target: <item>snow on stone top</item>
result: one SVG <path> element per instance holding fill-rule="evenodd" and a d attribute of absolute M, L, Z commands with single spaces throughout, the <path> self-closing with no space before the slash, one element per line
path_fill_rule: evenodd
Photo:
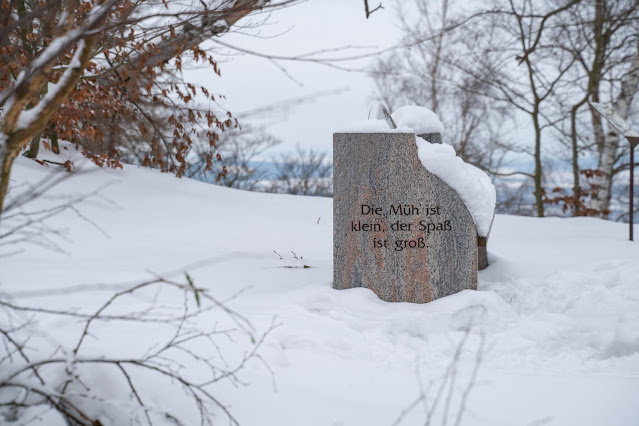
<path fill-rule="evenodd" d="M 419 137 L 416 137 L 419 158 L 426 169 L 437 176 L 456 191 L 462 199 L 472 214 L 479 236 L 485 237 L 489 233 L 494 214 L 496 199 L 496 191 L 490 179 L 483 171 L 465 162 L 457 156 L 453 147 L 447 144 L 432 144 Z M 445 129 L 442 123 L 434 112 L 426 108 L 413 105 L 407 105 L 394 111 L 392 116 L 398 126 L 408 127 L 413 129 L 416 135 L 432 133 L 442 133 Z"/>
<path fill-rule="evenodd" d="M 444 126 L 435 113 L 427 108 L 413 105 L 408 105 L 397 109 L 391 114 L 398 127 L 408 127 L 413 129 L 417 135 L 432 133 L 443 133 L 445 129 Z"/>
<path fill-rule="evenodd" d="M 488 175 L 479 169 L 465 162 L 457 156 L 453 147 L 447 144 L 432 144 L 419 137 L 416 137 L 419 158 L 426 169 L 440 178 L 457 192 L 472 214 L 479 236 L 485 237 L 489 233 L 494 214 L 496 199 L 496 191 Z"/>
<path fill-rule="evenodd" d="M 335 130 L 336 133 L 414 133 L 413 129 L 398 124 L 398 129 L 391 129 L 385 120 L 381 119 L 372 119 L 370 120 L 360 120 L 350 123 Z"/>

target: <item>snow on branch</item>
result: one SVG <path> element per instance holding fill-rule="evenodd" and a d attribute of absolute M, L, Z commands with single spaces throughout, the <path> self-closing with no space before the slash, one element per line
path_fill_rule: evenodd
<path fill-rule="evenodd" d="M 94 310 L 54 309 L 20 305 L 6 294 L 0 293 L 0 340 L 7 351 L 7 356 L 0 357 L 0 388 L 3 398 L 0 402 L 0 418 L 18 420 L 31 408 L 44 408 L 59 414 L 71 424 L 85 426 L 100 424 L 122 424 L 151 425 L 171 421 L 176 424 L 193 424 L 212 425 L 220 414 L 229 424 L 238 425 L 237 420 L 226 405 L 219 399 L 212 385 L 226 379 L 236 386 L 245 384 L 238 375 L 253 359 L 261 362 L 270 371 L 258 351 L 275 326 L 273 322 L 265 331 L 256 333 L 248 320 L 215 298 L 205 289 L 196 285 L 187 273 L 183 282 L 158 276 L 130 286 L 124 286 Z M 74 344 L 67 334 L 59 345 L 53 336 L 42 336 L 37 323 L 52 318 L 61 321 L 80 322 Z M 127 331 L 135 326 L 136 336 L 143 336 L 145 327 L 164 337 L 146 347 L 137 344 L 141 337 L 131 342 L 126 341 Z M 130 308 L 130 298 L 150 297 L 154 300 L 149 308 Z M 161 292 L 176 303 L 158 303 L 156 299 Z M 166 400 L 158 399 L 157 388 L 166 388 Z M 112 334 L 118 335 L 117 343 L 111 343 Z M 51 353 L 45 354 L 47 343 Z M 216 312 L 224 314 L 212 316 Z"/>
<path fill-rule="evenodd" d="M 100 5 L 95 6 L 90 12 L 81 28 L 66 31 L 62 33 L 64 26 L 71 25 L 74 16 L 66 9 L 62 12 L 56 31 L 60 32 L 35 60 L 25 69 L 19 74 L 13 85 L 0 94 L 0 106 L 2 106 L 13 96 L 24 97 L 27 87 L 36 75 L 45 74 L 49 72 L 57 59 L 73 45 L 81 39 L 91 35 L 103 20 L 117 1 L 111 0 Z"/>

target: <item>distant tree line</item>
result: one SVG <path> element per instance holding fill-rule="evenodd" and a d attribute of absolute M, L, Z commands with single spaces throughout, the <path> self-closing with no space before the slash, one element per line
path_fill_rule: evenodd
<path fill-rule="evenodd" d="M 238 189 L 263 192 L 328 197 L 332 196 L 332 160 L 328 154 L 311 148 L 307 149 L 297 146 L 294 152 L 265 156 L 269 149 L 280 144 L 280 140 L 263 130 L 247 126 L 241 129 L 234 129 L 222 133 L 218 145 L 221 161 L 213 165 L 213 169 L 207 169 L 206 155 L 194 156 L 185 176 L 203 181 Z M 220 174 L 223 167 L 224 173 Z"/>

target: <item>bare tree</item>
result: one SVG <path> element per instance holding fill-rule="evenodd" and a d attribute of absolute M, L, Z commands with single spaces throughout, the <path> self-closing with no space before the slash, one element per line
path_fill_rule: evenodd
<path fill-rule="evenodd" d="M 593 208 L 600 211 L 605 218 L 610 209 L 611 192 L 614 176 L 619 172 L 628 168 L 628 165 L 615 168 L 615 164 L 624 156 L 620 143 L 620 136 L 614 129 L 610 128 L 604 133 L 600 117 L 593 120 L 593 125 L 599 148 L 599 157 L 598 168 L 601 173 L 594 183 L 598 189 L 596 197 L 592 201 Z M 629 115 L 631 104 L 639 89 L 639 33 L 634 42 L 636 50 L 628 69 L 621 79 L 619 92 L 612 102 L 615 112 L 626 119 Z M 599 96 L 593 96 L 593 101 L 597 101 Z"/>
<path fill-rule="evenodd" d="M 563 19 L 549 32 L 557 34 L 552 39 L 552 49 L 567 52 L 575 57 L 575 65 L 567 75 L 566 83 L 561 87 L 564 115 L 569 116 L 569 123 L 559 129 L 568 141 L 573 178 L 572 196 L 567 200 L 576 215 L 594 214 L 606 218 L 609 211 L 610 190 L 614 173 L 605 157 L 612 153 L 608 150 L 601 117 L 586 108 L 588 100 L 599 102 L 610 93 L 613 101 L 624 85 L 618 82 L 619 73 L 626 74 L 625 81 L 631 76 L 637 56 L 637 36 L 635 28 L 639 10 L 639 2 L 633 0 L 613 2 L 602 0 L 583 0 L 563 13 Z M 581 170 L 578 158 L 584 154 L 597 159 L 599 171 L 591 176 L 592 184 L 584 190 L 581 176 L 590 170 Z M 626 83 L 624 96 L 632 98 L 637 90 L 631 89 L 632 83 Z M 591 195 L 589 205 L 582 207 L 584 197 Z"/>
<path fill-rule="evenodd" d="M 42 21 L 50 23 L 53 28 L 51 40 L 32 61 L 24 64 L 21 70 L 0 93 L 0 212 L 8 189 L 11 166 L 18 153 L 43 130 L 53 115 L 76 88 L 92 58 L 102 49 L 105 38 L 117 31 L 123 34 L 138 30 L 143 38 L 152 41 L 141 51 L 134 48 L 120 52 L 115 63 L 108 62 L 109 66 L 101 71 L 99 78 L 112 78 L 126 82 L 126 77 L 141 70 L 150 73 L 163 68 L 168 61 L 197 46 L 206 40 L 225 33 L 240 19 L 250 13 L 268 7 L 276 7 L 293 2 L 289 0 L 273 3 L 268 0 L 213 0 L 206 2 L 193 2 L 186 7 L 171 7 L 163 1 L 128 2 L 124 10 L 119 1 L 108 0 L 85 3 L 70 0 L 47 7 L 39 3 L 24 14 L 3 14 L 5 23 L 0 34 L 0 47 L 4 56 L 11 42 L 13 32 L 20 31 L 24 23 L 46 14 Z M 190 95 L 182 93 L 185 100 Z M 48 90 L 42 91 L 48 82 Z M 59 77 L 52 81 L 54 74 Z"/>
<path fill-rule="evenodd" d="M 421 406 L 424 412 L 424 425 L 433 425 L 437 416 L 441 417 L 441 425 L 452 424 L 456 426 L 460 426 L 467 408 L 468 399 L 477 382 L 479 372 L 483 359 L 485 347 L 485 331 L 480 331 L 476 349 L 474 351 L 475 355 L 467 383 L 464 385 L 456 411 L 452 412 L 453 402 L 453 395 L 459 391 L 460 384 L 458 383 L 461 367 L 461 359 L 464 352 L 470 352 L 466 347 L 471 336 L 471 324 L 469 324 L 461 338 L 447 368 L 437 384 L 433 379 L 427 383 L 423 381 L 419 367 L 416 372 L 419 388 L 418 396 L 403 410 L 393 423 L 393 426 L 400 426 L 409 414 Z"/>
<path fill-rule="evenodd" d="M 269 172 L 264 166 L 265 159 L 259 159 L 267 150 L 281 143 L 278 139 L 263 130 L 248 126 L 241 129 L 236 129 L 223 132 L 217 145 L 221 159 L 218 163 L 218 167 L 214 166 L 211 171 L 206 153 L 207 147 L 204 147 L 204 153 L 200 154 L 188 169 L 186 175 L 191 178 L 242 190 L 257 191 L 261 189 L 261 181 L 269 177 Z"/>
<path fill-rule="evenodd" d="M 82 211 L 82 204 L 90 201 L 94 203 L 99 202 L 106 204 L 108 200 L 101 196 L 102 186 L 89 192 L 71 195 L 59 198 L 54 201 L 49 200 L 48 205 L 36 205 L 32 203 L 54 187 L 76 175 L 69 173 L 60 174 L 57 170 L 34 184 L 24 184 L 11 192 L 3 214 L 3 226 L 0 230 L 0 258 L 21 253 L 23 249 L 14 249 L 21 244 L 25 244 L 37 246 L 60 252 L 65 252 L 62 243 L 68 241 L 67 230 L 51 225 L 50 220 L 55 217 L 68 213 L 72 214 L 80 220 L 90 225 L 99 232 L 106 235 L 104 230 Z"/>
<path fill-rule="evenodd" d="M 460 13 L 455 0 L 417 1 L 400 5 L 398 14 L 405 36 L 404 49 L 396 51 L 377 61 L 371 72 L 380 98 L 393 109 L 403 103 L 415 103 L 429 107 L 439 114 L 447 128 L 446 140 L 454 146 L 461 157 L 501 179 L 516 175 L 529 177 L 533 181 L 536 215 L 544 216 L 544 203 L 557 200 L 546 195 L 547 174 L 544 170 L 544 155 L 559 155 L 571 164 L 573 177 L 572 196 L 561 193 L 561 198 L 571 204 L 571 212 L 576 215 L 608 211 L 613 176 L 624 169 L 624 152 L 614 131 L 606 136 L 600 118 L 592 114 L 592 128 L 585 120 L 587 100 L 599 101 L 608 92 L 621 116 L 627 115 L 639 82 L 636 60 L 639 56 L 636 27 L 638 2 L 634 0 L 607 2 L 603 0 L 566 0 L 555 4 L 535 2 L 531 0 L 502 0 L 478 12 Z M 535 133 L 530 143 L 504 143 L 504 121 L 513 116 L 520 123 L 522 115 Z M 530 154 L 534 162 L 533 170 L 501 171 L 505 155 L 510 152 Z M 597 154 L 599 172 L 589 177 L 591 186 L 584 190 L 581 183 L 584 171 L 580 168 L 579 157 L 594 150 Z M 544 151 L 549 144 L 543 141 L 558 138 L 568 151 Z M 581 209 L 586 196 L 591 204 Z"/>
<path fill-rule="evenodd" d="M 455 147 L 458 155 L 466 161 L 492 174 L 497 172 L 503 163 L 504 155 L 513 148 L 507 139 L 503 124 L 510 115 L 504 105 L 493 100 L 499 93 L 487 82 L 488 76 L 467 73 L 460 64 L 464 59 L 468 50 L 472 50 L 468 34 L 472 27 L 460 26 L 458 22 L 465 22 L 469 17 L 458 12 L 460 4 L 453 0 L 441 0 L 437 2 L 419 0 L 413 3 L 398 4 L 397 14 L 404 34 L 403 44 L 411 47 L 394 51 L 378 59 L 370 71 L 377 90 L 376 95 L 393 110 L 404 104 L 415 104 L 427 107 L 437 113 L 447 128 L 442 136 L 444 141 Z"/>
<path fill-rule="evenodd" d="M 535 187 L 534 193 L 537 216 L 544 217 L 544 199 L 542 149 L 542 134 L 544 129 L 554 124 L 551 111 L 547 110 L 552 106 L 550 101 L 574 62 L 574 57 L 545 48 L 548 38 L 548 27 L 554 24 L 561 14 L 576 5 L 581 0 L 571 0 L 550 8 L 538 5 L 530 0 L 515 1 L 509 0 L 506 8 L 490 16 L 493 27 L 500 29 L 501 35 L 506 43 L 508 49 L 486 47 L 492 54 L 487 56 L 480 62 L 482 66 L 490 70 L 490 84 L 500 92 L 499 100 L 508 104 L 529 116 L 534 132 L 533 152 L 534 164 L 533 180 Z M 496 55 L 503 57 L 499 61 L 493 61 Z M 518 66 L 513 68 L 513 58 Z M 514 51 L 515 57 L 510 56 Z"/>
<path fill-rule="evenodd" d="M 368 0 L 364 0 L 364 4 L 366 17 L 367 19 L 369 18 L 371 14 L 380 9 L 384 9 L 380 1 L 379 5 L 371 9 Z"/>
<path fill-rule="evenodd" d="M 569 209 L 575 215 L 598 213 L 605 216 L 609 206 L 609 199 L 613 170 L 612 166 L 619 157 L 618 144 L 613 140 L 606 142 L 599 117 L 593 117 L 594 138 L 589 138 L 587 126 L 579 122 L 579 112 L 589 99 L 599 100 L 602 83 L 610 88 L 612 93 L 623 93 L 620 113 L 626 112 L 638 83 L 639 73 L 633 73 L 633 62 L 637 51 L 636 14 L 639 3 L 634 0 L 610 3 L 596 0 L 570 0 L 551 5 L 538 4 L 529 0 L 518 1 L 508 0 L 508 7 L 490 15 L 493 28 L 499 31 L 503 39 L 489 39 L 488 44 L 502 44 L 510 48 L 502 48 L 502 55 L 487 54 L 486 49 L 477 49 L 487 60 L 483 62 L 479 55 L 475 56 L 480 64 L 485 64 L 492 69 L 490 83 L 501 92 L 501 101 L 513 106 L 529 116 L 535 133 L 535 139 L 532 153 L 535 163 L 534 175 L 536 208 L 539 216 L 544 214 L 544 203 L 557 201 L 557 197 L 548 197 L 545 189 L 542 148 L 542 133 L 555 128 L 569 141 L 567 159 L 571 163 L 573 178 L 572 197 L 560 193 L 560 198 L 571 205 Z M 599 160 L 599 172 L 591 176 L 590 189 L 583 190 L 580 177 L 586 172 L 579 167 L 579 156 L 590 151 L 594 140 Z M 589 197 L 590 206 L 584 206 L 584 197 Z M 513 68 L 512 53 L 518 65 Z M 619 83 L 619 72 L 626 74 Z M 465 67 L 471 73 L 473 67 Z M 496 53 L 498 49 L 487 49 Z"/>
<path fill-rule="evenodd" d="M 277 165 L 277 170 L 275 178 L 270 182 L 270 186 L 264 189 L 268 192 L 275 192 L 299 195 L 322 196 L 332 196 L 332 171 L 333 167 L 331 159 L 324 153 L 318 152 L 311 148 L 307 150 L 302 148 L 298 144 L 295 154 L 283 154 L 275 161 Z"/>

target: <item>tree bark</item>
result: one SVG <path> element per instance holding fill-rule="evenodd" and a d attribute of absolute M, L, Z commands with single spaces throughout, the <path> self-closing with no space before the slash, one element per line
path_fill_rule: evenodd
<path fill-rule="evenodd" d="M 571 161 L 573 177 L 573 185 L 574 211 L 574 216 L 581 216 L 581 208 L 580 201 L 581 195 L 580 174 L 580 170 L 578 158 L 579 153 L 576 123 L 576 119 L 577 111 L 584 102 L 572 106 L 570 115 L 571 121 L 571 145 L 572 157 Z"/>
<path fill-rule="evenodd" d="M 535 170 L 534 174 L 535 194 L 536 208 L 538 217 L 544 217 L 543 190 L 543 173 L 541 157 L 541 130 L 539 122 L 539 113 L 538 108 L 539 104 L 536 103 L 533 115 L 533 121 L 535 132 L 535 148 L 534 152 Z"/>
<path fill-rule="evenodd" d="M 435 52 L 434 64 L 431 70 L 431 99 L 432 111 L 439 114 L 438 95 L 438 89 L 437 85 L 441 58 L 443 46 L 444 30 L 446 26 L 446 19 L 448 8 L 448 0 L 442 0 L 442 13 L 440 34 L 439 35 Z"/>
<path fill-rule="evenodd" d="M 60 153 L 59 143 L 57 133 L 56 135 L 55 130 L 53 130 L 49 133 L 49 137 L 51 142 L 51 149 L 53 153 L 58 154 Z"/>
<path fill-rule="evenodd" d="M 35 136 L 31 139 L 29 150 L 24 153 L 25 157 L 33 159 L 37 158 L 38 152 L 39 154 L 40 140 L 42 135 L 42 131 Z"/>
<path fill-rule="evenodd" d="M 597 0 L 595 4 L 595 19 L 593 25 L 593 29 L 595 46 L 594 53 L 590 70 L 584 65 L 584 67 L 588 73 L 588 81 L 586 91 L 583 98 L 572 106 L 570 116 L 570 123 L 571 127 L 570 132 L 571 141 L 573 182 L 574 216 L 579 216 L 582 214 L 580 201 L 582 192 L 580 182 L 579 152 L 577 124 L 577 112 L 588 100 L 591 96 L 598 99 L 598 89 L 601 81 L 602 71 L 606 61 L 606 55 L 609 39 L 609 34 L 605 34 L 603 26 L 605 15 L 604 5 L 602 0 Z M 596 136 L 601 127 L 597 129 L 593 121 L 593 126 Z M 601 126 L 601 120 L 598 114 L 596 116 L 599 121 L 599 126 Z M 602 139 L 603 141 L 603 131 L 601 131 Z"/>
<path fill-rule="evenodd" d="M 7 193 L 10 180 L 10 175 L 13 162 L 19 153 L 21 148 L 18 142 L 11 139 L 5 135 L 0 134 L 0 207 L 0 213 L 2 212 L 5 198 Z M 1 140 L 4 136 L 4 141 Z M 0 219 L 1 221 L 1 214 Z"/>

